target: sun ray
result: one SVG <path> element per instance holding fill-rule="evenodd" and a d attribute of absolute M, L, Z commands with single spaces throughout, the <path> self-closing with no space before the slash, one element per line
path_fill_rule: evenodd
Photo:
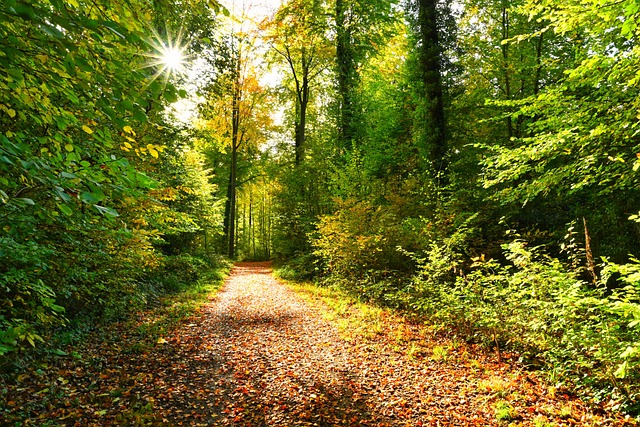
<path fill-rule="evenodd" d="M 162 37 L 156 28 L 151 28 L 152 37 L 147 40 L 147 44 L 151 47 L 151 52 L 140 54 L 147 58 L 147 62 L 139 69 L 152 68 L 156 70 L 147 83 L 150 84 L 157 79 L 162 77 L 164 88 L 168 84 L 169 80 L 177 77 L 186 71 L 186 66 L 190 57 L 187 53 L 188 43 L 183 42 L 183 31 L 181 27 L 176 38 L 172 37 L 171 31 L 167 28 L 166 33 L 166 37 Z"/>

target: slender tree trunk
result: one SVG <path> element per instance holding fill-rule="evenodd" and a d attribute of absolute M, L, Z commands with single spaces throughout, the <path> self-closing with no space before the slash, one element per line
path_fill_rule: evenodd
<path fill-rule="evenodd" d="M 227 192 L 225 206 L 224 214 L 223 233 L 224 241 L 222 244 L 222 250 L 228 251 L 229 231 L 229 227 L 231 215 L 231 201 L 232 181 L 233 177 L 230 171 L 229 175 L 229 179 L 227 185 Z"/>
<path fill-rule="evenodd" d="M 239 217 L 240 219 L 239 211 L 239 207 L 236 203 L 236 213 L 235 217 L 236 221 L 236 225 L 235 227 L 237 231 L 239 228 L 239 224 L 240 222 Z M 235 246 L 233 247 L 237 248 L 239 245 L 239 234 L 236 230 L 235 238 Z M 234 251 L 237 253 L 237 250 Z"/>
<path fill-rule="evenodd" d="M 308 66 L 303 57 L 303 65 L 302 82 L 296 82 L 297 100 L 297 114 L 295 126 L 295 164 L 300 165 L 303 159 L 306 136 L 306 117 L 310 94 L 309 83 L 309 71 Z"/>
<path fill-rule="evenodd" d="M 248 246 L 249 239 L 247 231 L 247 204 L 243 202 L 242 217 L 242 242 L 244 247 Z M 250 229 L 249 232 L 250 234 Z"/>
<path fill-rule="evenodd" d="M 249 244 L 252 251 L 252 256 L 255 260 L 255 233 L 254 228 L 253 205 L 253 193 L 251 190 L 250 194 L 249 209 Z"/>
<path fill-rule="evenodd" d="M 228 231 L 228 255 L 231 259 L 235 257 L 235 242 L 236 198 L 237 151 L 237 147 L 232 147 L 230 190 L 229 191 L 229 208 Z"/>
<path fill-rule="evenodd" d="M 427 130 L 430 134 L 427 139 L 428 149 L 434 172 L 438 178 L 442 178 L 442 173 L 446 172 L 447 164 L 446 126 L 444 108 L 441 69 L 441 56 L 442 50 L 437 26 L 438 20 L 437 0 L 418 0 L 418 13 L 420 36 L 422 41 L 420 56 L 427 114 L 428 125 Z"/>
<path fill-rule="evenodd" d="M 232 105 L 232 137 L 230 177 L 229 186 L 229 209 L 228 232 L 228 255 L 231 259 L 235 257 L 235 246 L 236 238 L 235 234 L 236 228 L 236 196 L 237 174 L 237 160 L 238 150 L 240 142 L 239 137 L 240 111 L 239 112 L 241 94 L 240 81 L 240 64 L 241 60 L 239 52 L 236 59 L 236 72 Z"/>
<path fill-rule="evenodd" d="M 504 43 L 502 46 L 503 64 L 505 88 L 504 89 L 506 99 L 510 100 L 512 96 L 511 89 L 511 79 L 509 65 L 509 55 L 508 44 Z M 510 32 L 509 13 L 505 4 L 502 9 L 502 37 L 503 41 L 508 39 L 510 36 Z M 513 123 L 511 116 L 507 116 L 506 120 L 507 124 L 507 133 L 510 140 L 514 135 Z"/>
<path fill-rule="evenodd" d="M 536 50 L 536 68 L 534 84 L 534 95 L 538 95 L 540 90 L 542 70 L 542 54 L 544 37 L 544 33 L 541 33 L 537 41 Z"/>

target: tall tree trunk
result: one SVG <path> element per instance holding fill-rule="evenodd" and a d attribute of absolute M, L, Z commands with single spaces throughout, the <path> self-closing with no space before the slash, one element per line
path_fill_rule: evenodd
<path fill-rule="evenodd" d="M 544 36 L 544 31 L 539 36 L 537 41 L 536 48 L 536 67 L 534 85 L 534 95 L 538 95 L 540 90 L 541 83 L 542 69 L 542 56 Z"/>
<path fill-rule="evenodd" d="M 241 60 L 239 52 L 236 59 L 236 73 L 234 85 L 234 90 L 232 104 L 232 132 L 231 155 L 231 161 L 229 187 L 229 197 L 228 240 L 228 255 L 231 259 L 235 257 L 236 205 L 237 169 L 237 155 L 240 142 L 239 137 L 240 111 L 239 112 L 241 94 L 240 81 L 240 64 Z"/>
<path fill-rule="evenodd" d="M 337 70 L 339 105 L 339 115 L 338 138 L 342 143 L 344 148 L 349 148 L 355 136 L 353 94 L 355 86 L 355 77 L 356 73 L 353 55 L 353 47 L 351 41 L 351 31 L 348 27 L 347 18 L 347 9 L 344 0 L 336 0 L 335 9 L 336 35 L 336 50 Z"/>
<path fill-rule="evenodd" d="M 309 81 L 309 67 L 308 60 L 303 55 L 302 64 L 302 82 L 296 79 L 297 113 L 295 128 L 295 164 L 300 165 L 302 161 L 305 144 L 306 134 L 306 117 L 310 94 Z"/>
<path fill-rule="evenodd" d="M 231 184 L 233 177 L 230 171 L 229 178 L 227 184 L 227 190 L 225 206 L 224 215 L 223 232 L 224 242 L 221 243 L 221 250 L 225 250 L 228 251 L 229 232 L 229 228 L 231 213 L 231 196 L 232 186 Z"/>
<path fill-rule="evenodd" d="M 509 62 L 509 52 L 507 43 L 503 43 L 501 49 L 502 49 L 503 61 L 504 79 L 505 85 L 504 90 L 506 99 L 510 100 L 512 96 L 511 89 L 511 80 Z M 506 5 L 503 1 L 502 16 L 502 40 L 505 41 L 510 37 L 510 32 L 509 13 Z M 507 116 L 506 120 L 507 124 L 507 132 L 510 140 L 514 135 L 513 122 L 511 116 Z"/>
<path fill-rule="evenodd" d="M 421 44 L 420 58 L 427 114 L 429 136 L 427 138 L 428 150 L 436 178 L 443 178 L 442 174 L 446 172 L 447 166 L 446 125 L 445 121 L 441 69 L 441 47 L 437 24 L 438 20 L 437 0 L 418 0 L 418 15 Z"/>

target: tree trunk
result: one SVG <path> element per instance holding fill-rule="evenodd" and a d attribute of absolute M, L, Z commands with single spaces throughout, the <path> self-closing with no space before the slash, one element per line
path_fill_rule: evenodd
<path fill-rule="evenodd" d="M 351 39 L 351 31 L 347 28 L 346 21 L 346 15 L 347 11 L 343 0 L 336 0 L 335 9 L 336 33 L 336 54 L 337 66 L 338 94 L 340 103 L 339 108 L 338 139 L 343 144 L 343 148 L 349 148 L 352 143 L 355 136 L 354 125 L 354 111 L 353 98 L 355 74 L 356 74 Z"/>
<path fill-rule="evenodd" d="M 231 259 L 235 257 L 236 205 L 237 169 L 237 155 L 240 142 L 239 137 L 240 111 L 239 112 L 241 94 L 240 81 L 240 65 L 241 59 L 238 52 L 236 67 L 236 72 L 232 105 L 232 132 L 231 155 L 230 177 L 229 184 L 228 198 L 229 206 L 228 231 L 228 255 Z"/>
<path fill-rule="evenodd" d="M 223 232 L 224 242 L 221 243 L 221 250 L 228 251 L 229 232 L 229 228 L 231 213 L 231 195 L 232 187 L 231 183 L 233 178 L 230 171 L 229 178 L 227 184 L 227 190 L 225 206 L 224 215 Z"/>
<path fill-rule="evenodd" d="M 295 128 L 295 164 L 299 166 L 302 162 L 306 136 L 306 117 L 310 94 L 309 83 L 309 66 L 307 60 L 303 55 L 302 72 L 302 81 L 296 81 L 297 113 Z"/>
<path fill-rule="evenodd" d="M 503 65 L 505 86 L 504 90 L 506 99 L 510 100 L 512 96 L 511 89 L 511 80 L 509 66 L 509 55 L 508 44 L 502 44 Z M 508 11 L 505 4 L 502 9 L 502 37 L 503 41 L 508 39 L 510 36 L 510 27 Z M 507 124 L 507 133 L 510 140 L 514 136 L 513 122 L 511 116 L 507 116 L 506 120 Z"/>
<path fill-rule="evenodd" d="M 427 141 L 430 158 L 436 177 L 441 178 L 447 167 L 446 125 L 445 121 L 441 69 L 441 47 L 437 24 L 438 20 L 437 0 L 418 0 L 418 14 L 420 34 L 422 43 L 420 56 L 426 106 L 428 125 L 427 129 L 430 133 Z"/>

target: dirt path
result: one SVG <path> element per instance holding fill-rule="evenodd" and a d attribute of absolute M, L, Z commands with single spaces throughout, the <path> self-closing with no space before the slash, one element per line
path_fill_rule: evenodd
<path fill-rule="evenodd" d="M 216 298 L 202 308 L 201 313 L 150 346 L 139 347 L 131 338 L 132 331 L 114 326 L 113 339 L 86 344 L 89 356 L 63 358 L 47 367 L 20 376 L 16 385 L 8 385 L 5 414 L 11 422 L 3 421 L 0 407 L 0 425 L 77 426 L 446 426 L 603 426 L 624 425 L 620 420 L 589 412 L 579 400 L 565 396 L 517 369 L 467 347 L 433 342 L 423 334 L 424 329 L 387 315 L 366 338 L 355 332 L 346 339 L 352 325 L 348 318 L 325 320 L 326 307 L 319 301 L 309 303 L 272 277 L 269 263 L 238 263 Z"/>
<path fill-rule="evenodd" d="M 394 348 L 382 334 L 379 340 L 348 342 L 341 338 L 335 325 L 323 319 L 318 308 L 314 308 L 272 277 L 268 264 L 246 263 L 236 266 L 216 302 L 207 307 L 198 327 L 181 332 L 171 339 L 168 348 L 176 351 L 176 359 L 165 380 L 166 393 L 156 393 L 156 408 L 164 413 L 165 419 L 177 424 L 191 425 L 280 426 L 406 426 L 432 426 L 505 425 L 510 424 L 547 426 L 556 425 L 599 425 L 575 414 L 576 401 L 549 400 L 545 387 L 539 387 L 516 371 L 507 373 L 508 366 L 468 358 L 463 362 L 408 358 L 405 350 Z M 187 353 L 180 351 L 180 340 L 192 341 Z M 549 418 L 560 422 L 544 424 Z"/>

